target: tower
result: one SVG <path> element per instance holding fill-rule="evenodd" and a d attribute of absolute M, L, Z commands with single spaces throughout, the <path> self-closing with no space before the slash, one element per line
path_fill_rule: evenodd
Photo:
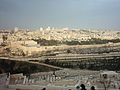
<path fill-rule="evenodd" d="M 16 27 L 14 28 L 14 32 L 16 32 L 20 29 L 17 27 Z"/>
<path fill-rule="evenodd" d="M 40 27 L 40 31 L 44 30 L 42 29 L 44 28 Z"/>

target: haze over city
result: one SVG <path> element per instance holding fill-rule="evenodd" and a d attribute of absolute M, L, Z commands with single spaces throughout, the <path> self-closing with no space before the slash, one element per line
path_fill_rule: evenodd
<path fill-rule="evenodd" d="M 41 27 L 45 27 L 49 26 L 59 28 L 67 27 L 72 28 L 88 29 L 107 30 L 120 30 L 120 22 L 119 24 L 120 18 L 119 19 L 120 14 L 120 10 L 119 12 L 120 6 L 120 0 L 0 0 L 0 29 L 11 29 L 17 26 L 22 28 L 37 29 Z"/>

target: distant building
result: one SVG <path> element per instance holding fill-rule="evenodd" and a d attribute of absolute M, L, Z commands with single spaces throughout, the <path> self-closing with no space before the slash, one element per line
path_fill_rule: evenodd
<path fill-rule="evenodd" d="M 37 45 L 37 42 L 36 42 L 32 40 L 22 40 L 24 41 L 20 40 L 22 41 L 17 41 L 11 42 L 15 44 L 26 45 L 30 46 L 31 45 L 32 46 Z"/>
<path fill-rule="evenodd" d="M 69 30 L 69 28 L 67 27 L 65 28 L 62 29 L 64 30 Z"/>
<path fill-rule="evenodd" d="M 52 30 L 55 30 L 54 26 L 53 28 L 52 26 Z"/>
<path fill-rule="evenodd" d="M 14 32 L 16 32 L 20 29 L 17 27 L 16 27 L 14 28 Z"/>
<path fill-rule="evenodd" d="M 42 29 L 44 28 L 40 27 L 40 31 L 44 30 Z"/>
<path fill-rule="evenodd" d="M 46 29 L 47 30 L 51 30 L 51 27 L 48 26 Z"/>

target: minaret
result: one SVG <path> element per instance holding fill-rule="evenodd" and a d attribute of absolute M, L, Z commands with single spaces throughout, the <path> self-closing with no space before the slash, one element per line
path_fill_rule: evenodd
<path fill-rule="evenodd" d="M 14 28 L 14 32 L 16 32 L 20 29 L 17 27 L 16 27 Z"/>

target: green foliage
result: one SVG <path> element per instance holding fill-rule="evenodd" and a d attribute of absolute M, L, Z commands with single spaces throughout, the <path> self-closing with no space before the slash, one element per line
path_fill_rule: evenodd
<path fill-rule="evenodd" d="M 78 41 L 66 41 L 62 43 L 65 43 L 63 44 L 70 45 L 80 45 L 80 42 Z"/>
<path fill-rule="evenodd" d="M 36 39 L 38 40 L 33 40 L 35 41 L 42 46 L 49 46 L 61 44 L 61 42 L 56 40 L 52 40 L 40 39 Z"/>
<path fill-rule="evenodd" d="M 97 44 L 105 44 L 110 42 L 115 43 L 116 43 L 120 42 L 120 39 L 119 39 L 105 40 L 107 39 L 102 40 L 98 38 L 92 38 L 87 41 L 82 41 L 80 42 L 75 40 L 69 41 L 62 41 L 62 42 L 57 40 L 53 40 L 39 39 L 34 39 L 34 41 L 35 41 L 42 46 L 47 46 L 60 45 L 64 44 L 67 45 L 84 45 Z"/>
<path fill-rule="evenodd" d="M 71 53 L 71 49 L 70 51 L 68 48 L 67 53 Z"/>

